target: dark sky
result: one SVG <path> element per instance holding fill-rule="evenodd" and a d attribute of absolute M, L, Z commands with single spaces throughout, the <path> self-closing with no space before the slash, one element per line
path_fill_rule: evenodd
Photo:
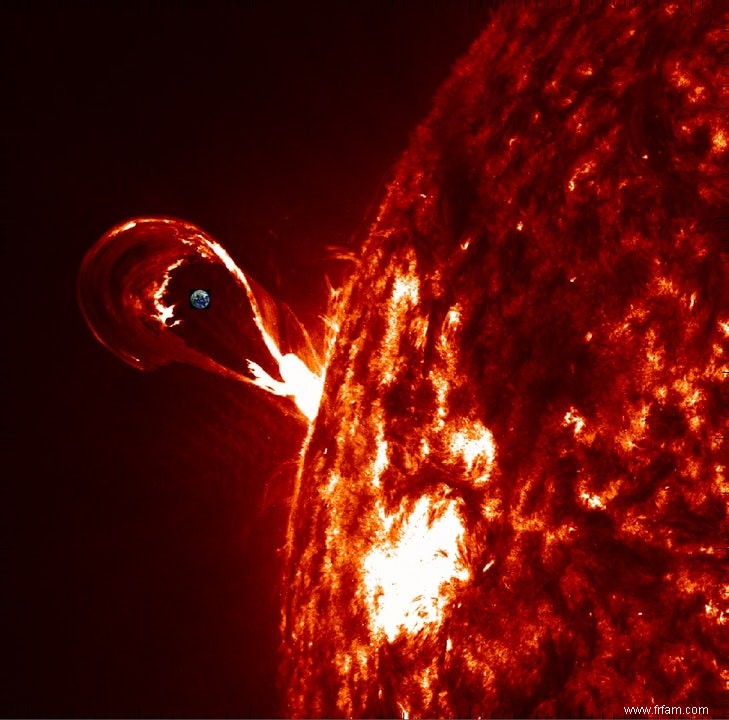
<path fill-rule="evenodd" d="M 1 15 L 3 79 L 3 259 L 6 287 L 4 362 L 4 458 L 1 535 L 3 660 L 0 713 L 18 716 L 268 716 L 277 714 L 274 681 L 278 616 L 277 561 L 287 483 L 302 430 L 277 418 L 251 390 L 184 366 L 139 374 L 95 342 L 75 303 L 76 274 L 84 253 L 107 228 L 131 216 L 149 214 L 183 217 L 217 237 L 244 269 L 312 325 L 325 309 L 325 272 L 336 280 L 345 269 L 329 258 L 328 246 L 355 247 L 389 176 L 389 170 L 453 62 L 477 35 L 488 11 L 477 3 L 396 3 L 373 10 L 368 4 L 238 3 L 76 4 L 17 3 L 4 3 Z"/>

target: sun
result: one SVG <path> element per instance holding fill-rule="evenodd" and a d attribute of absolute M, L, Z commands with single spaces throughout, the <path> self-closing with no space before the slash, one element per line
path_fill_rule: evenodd
<path fill-rule="evenodd" d="M 717 80 L 722 41 L 717 16 L 675 3 L 613 3 L 536 9 L 497 4 L 480 39 L 456 66 L 396 167 L 353 274 L 331 298 L 326 346 L 317 349 L 293 314 L 242 271 L 220 243 L 192 224 L 169 218 L 137 218 L 112 229 L 87 255 L 79 280 L 79 301 L 97 338 L 133 366 L 148 370 L 175 361 L 187 362 L 266 391 L 306 428 L 285 539 L 280 674 L 287 717 L 570 717 L 634 715 L 628 707 L 717 706 L 728 679 L 719 661 L 727 652 L 726 588 L 720 585 L 727 521 L 723 406 L 727 368 L 727 264 L 717 217 L 727 152 L 726 88 Z M 206 288 L 205 311 L 178 300 L 190 287 Z M 236 305 L 235 320 L 218 321 L 220 309 Z"/>

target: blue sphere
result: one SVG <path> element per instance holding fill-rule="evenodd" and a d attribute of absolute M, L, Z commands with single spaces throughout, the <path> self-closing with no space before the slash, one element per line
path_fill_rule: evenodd
<path fill-rule="evenodd" d="M 211 298 L 208 291 L 203 289 L 195 289 L 190 294 L 190 304 L 192 308 L 201 310 L 209 308 Z"/>

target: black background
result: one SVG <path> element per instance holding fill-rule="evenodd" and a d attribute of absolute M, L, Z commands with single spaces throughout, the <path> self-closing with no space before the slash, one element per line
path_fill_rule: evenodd
<path fill-rule="evenodd" d="M 478 34 L 488 10 L 477 3 L 226 4 L 134 3 L 119 5 L 6 3 L 1 10 L 4 118 L 3 147 L 4 402 L 1 542 L 3 651 L 0 709 L 4 715 L 270 716 L 278 714 L 275 680 L 278 610 L 277 569 L 287 485 L 301 430 L 276 419 L 251 389 L 178 365 L 151 373 L 136 373 L 97 343 L 86 327 L 75 302 L 75 280 L 83 254 L 107 228 L 136 214 L 173 215 L 195 222 L 221 241 L 241 265 L 315 329 L 326 304 L 325 272 L 336 282 L 347 267 L 331 260 L 330 246 L 354 248 L 382 192 L 391 167 L 452 64 Z"/>

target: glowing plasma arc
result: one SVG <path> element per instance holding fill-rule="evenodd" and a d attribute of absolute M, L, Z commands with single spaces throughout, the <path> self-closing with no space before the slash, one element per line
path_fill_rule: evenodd
<path fill-rule="evenodd" d="M 716 216 L 727 135 L 715 110 L 727 102 L 708 82 L 718 76 L 719 34 L 709 16 L 682 17 L 677 5 L 614 3 L 590 9 L 583 19 L 565 11 L 546 18 L 501 3 L 473 48 L 455 68 L 397 166 L 350 279 L 332 296 L 325 368 L 296 317 L 243 273 L 221 245 L 190 224 L 168 219 L 138 219 L 110 231 L 86 257 L 79 282 L 80 303 L 96 337 L 125 361 L 142 370 L 184 361 L 261 388 L 274 403 L 288 397 L 309 424 L 290 498 L 281 581 L 281 686 L 286 717 L 601 717 L 677 691 L 696 698 L 718 698 L 728 676 L 721 668 L 727 595 L 718 582 L 725 557 L 720 532 L 726 528 L 726 448 L 719 402 L 725 395 L 728 285 L 719 227 L 698 220 Z M 214 301 L 201 313 L 185 302 L 192 288 L 208 288 Z"/>
<path fill-rule="evenodd" d="M 220 244 L 193 224 L 169 218 L 136 218 L 109 230 L 85 256 L 78 279 L 78 300 L 87 323 L 98 340 L 123 360 L 137 369 L 148 370 L 174 362 L 183 362 L 259 388 L 270 394 L 291 399 L 300 414 L 310 422 L 316 417 L 322 392 L 323 374 L 321 362 L 306 331 L 287 306 L 277 302 L 243 271 Z M 215 287 L 216 302 L 203 321 L 188 311 L 190 305 L 181 300 L 192 286 Z"/>

